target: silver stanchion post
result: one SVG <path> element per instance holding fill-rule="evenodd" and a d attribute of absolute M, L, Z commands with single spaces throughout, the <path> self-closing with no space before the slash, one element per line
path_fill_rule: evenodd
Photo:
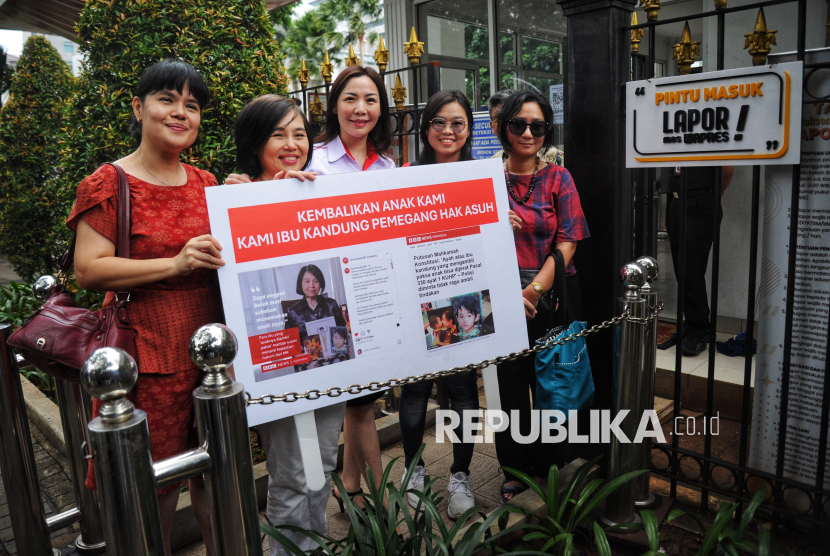
<path fill-rule="evenodd" d="M 628 414 L 619 427 L 623 434 L 629 439 L 628 443 L 623 442 L 612 434 L 608 479 L 612 480 L 625 474 L 639 469 L 639 454 L 636 445 L 630 441 L 635 437 L 642 409 L 640 401 L 640 379 L 644 349 L 644 325 L 629 320 L 624 320 L 615 326 L 615 359 L 613 383 L 614 389 L 614 404 L 612 418 L 621 411 L 629 410 Z M 628 481 L 608 496 L 604 514 L 599 518 L 603 523 L 610 526 L 626 523 L 640 522 L 635 510 L 635 498 L 636 482 Z M 645 318 L 645 302 L 640 298 L 638 290 L 645 284 L 646 272 L 641 266 L 635 263 L 628 263 L 620 270 L 620 278 L 627 291 L 619 301 L 620 314 L 628 313 L 631 318 Z"/>
<path fill-rule="evenodd" d="M 27 556 L 54 556 L 42 503 L 26 410 L 15 356 L 7 342 L 12 330 L 9 324 L 0 324 L 0 401 L 0 466 L 7 500 L 10 510 L 10 517 L 18 553 Z"/>
<path fill-rule="evenodd" d="M 78 383 L 55 379 L 57 399 L 59 406 L 74 494 L 80 519 L 81 534 L 77 537 L 75 544 L 77 552 L 81 554 L 96 554 L 105 551 L 105 545 L 96 492 L 84 487 L 88 467 L 84 445 L 88 445 L 87 426 L 91 418 L 91 404 Z M 51 296 L 58 285 L 57 279 L 49 274 L 39 278 L 32 286 L 33 294 L 39 301 L 44 302 Z M 50 519 L 47 523 L 51 532 L 58 524 Z"/>
<path fill-rule="evenodd" d="M 81 532 L 75 542 L 76 551 L 81 554 L 95 554 L 104 552 L 106 548 L 97 497 L 97 492 L 87 489 L 84 485 L 87 476 L 88 462 L 86 458 L 87 452 L 84 448 L 88 444 L 87 425 L 91 417 L 91 404 L 78 383 L 55 379 L 56 391 L 66 446 L 68 462 L 72 479 L 73 490 L 81 518 L 80 524 Z"/>
<path fill-rule="evenodd" d="M 81 381 L 86 391 L 103 402 L 98 417 L 89 423 L 89 436 L 103 514 L 108 517 L 104 522 L 104 534 L 109 556 L 164 556 L 165 552 L 146 413 L 134 407 L 126 397 L 138 378 L 136 364 L 130 355 L 116 348 L 102 348 L 95 351 L 85 362 L 81 372 Z"/>
<path fill-rule="evenodd" d="M 656 358 L 658 327 L 658 320 L 655 318 L 645 326 L 644 335 L 644 353 L 641 379 L 640 398 L 643 410 L 654 409 L 654 384 L 656 369 Z M 652 283 L 657 277 L 659 273 L 659 268 L 656 260 L 651 257 L 643 256 L 634 261 L 646 270 L 646 283 L 640 288 L 640 294 L 645 303 L 646 309 L 646 314 L 653 314 L 659 304 L 659 292 L 653 288 Z M 656 502 L 655 496 L 650 492 L 649 485 L 650 473 L 645 473 L 635 478 L 636 484 L 636 499 L 635 504 L 638 509 L 646 509 L 654 506 Z M 646 439 L 636 447 L 639 451 L 638 469 L 651 469 L 651 439 Z"/>
<path fill-rule="evenodd" d="M 261 544 L 254 478 L 243 386 L 229 377 L 226 370 L 236 356 L 237 342 L 233 334 L 225 325 L 213 324 L 200 328 L 190 340 L 190 356 L 194 363 L 206 372 L 202 385 L 194 393 L 194 399 L 200 442 L 207 449 L 211 463 L 210 470 L 205 475 L 211 528 L 215 554 L 219 556 L 261 556 Z"/>

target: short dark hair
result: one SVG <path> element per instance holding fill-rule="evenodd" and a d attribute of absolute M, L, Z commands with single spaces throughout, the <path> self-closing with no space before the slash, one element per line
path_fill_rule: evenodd
<path fill-rule="evenodd" d="M 509 96 L 515 92 L 513 89 L 505 88 L 493 94 L 489 99 L 489 108 L 488 110 L 491 121 L 494 119 L 493 115 L 493 111 L 503 103 Z"/>
<path fill-rule="evenodd" d="M 422 114 L 420 134 L 421 141 L 423 145 L 423 149 L 417 161 L 417 165 L 435 164 L 435 150 L 428 142 L 429 122 L 436 117 L 442 107 L 453 102 L 460 103 L 466 112 L 468 134 L 467 139 L 460 153 L 459 161 L 473 160 L 472 153 L 472 141 L 473 137 L 472 128 L 474 123 L 472 110 L 466 95 L 457 89 L 449 89 L 440 91 L 429 98 Z"/>
<path fill-rule="evenodd" d="M 307 167 L 311 160 L 313 148 L 313 132 L 310 124 L 302 111 L 293 100 L 273 94 L 267 94 L 258 97 L 247 104 L 238 115 L 235 122 L 235 133 L 237 164 L 242 171 L 253 178 L 259 176 L 263 171 L 262 165 L 256 153 L 267 143 L 279 124 L 287 115 L 294 114 L 302 119 L 309 142 L 309 147 L 306 161 L 302 169 Z"/>
<path fill-rule="evenodd" d="M 457 320 L 457 315 L 460 308 L 464 308 L 471 313 L 480 317 L 482 313 L 480 299 L 478 295 L 472 294 L 468 294 L 455 299 L 453 306 L 453 312 Z"/>
<path fill-rule="evenodd" d="M 442 316 L 445 319 L 451 322 L 453 321 L 454 317 L 454 311 L 452 307 L 448 307 L 443 311 Z"/>
<path fill-rule="evenodd" d="M 338 75 L 331 87 L 327 100 L 324 128 L 315 140 L 320 143 L 327 143 L 338 137 L 340 133 L 340 126 L 338 118 L 335 112 L 338 100 L 349 80 L 356 77 L 367 76 L 374 82 L 379 94 L 379 102 L 381 111 L 379 119 L 369 134 L 369 140 L 376 152 L 380 155 L 386 154 L 391 147 L 392 137 L 389 103 L 384 83 L 379 74 L 374 69 L 356 65 L 348 67 Z"/>
<path fill-rule="evenodd" d="M 542 112 L 544 120 L 547 125 L 547 129 L 544 140 L 539 152 L 547 151 L 554 143 L 553 110 L 550 104 L 546 98 L 538 92 L 531 90 L 523 90 L 511 94 L 504 102 L 498 114 L 498 136 L 505 153 L 509 156 L 511 146 L 508 137 L 508 121 L 518 114 L 525 103 L 534 102 L 539 106 Z"/>
<path fill-rule="evenodd" d="M 302 285 L 304 274 L 307 272 L 312 274 L 317 279 L 320 284 L 320 294 L 325 290 L 325 279 L 323 274 L 317 266 L 313 264 L 309 264 L 302 267 L 299 271 L 296 286 L 296 293 L 301 296 L 305 295 L 302 289 Z"/>
<path fill-rule="evenodd" d="M 428 319 L 428 320 L 430 327 L 437 328 L 436 324 L 440 325 L 441 318 L 437 315 L 430 315 Z"/>
<path fill-rule="evenodd" d="M 335 326 L 330 328 L 332 334 L 336 333 L 347 342 L 349 342 L 349 334 L 346 326 Z"/>
<path fill-rule="evenodd" d="M 200 73 L 191 64 L 176 58 L 168 58 L 153 65 L 143 71 L 136 90 L 135 95 L 143 103 L 147 95 L 162 90 L 176 90 L 179 94 L 183 93 L 184 87 L 187 86 L 190 92 L 199 104 L 200 109 L 204 109 L 209 105 L 211 97 L 210 92 Z M 133 115 L 130 128 L 130 135 L 140 143 L 142 128 L 141 124 Z"/>

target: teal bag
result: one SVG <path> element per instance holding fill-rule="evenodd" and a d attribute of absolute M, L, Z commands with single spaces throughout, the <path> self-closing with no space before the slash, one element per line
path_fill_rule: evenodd
<path fill-rule="evenodd" d="M 537 384 L 534 409 L 561 410 L 567 418 L 569 410 L 578 410 L 590 406 L 593 402 L 595 391 L 585 337 L 580 337 L 563 345 L 557 345 L 537 353 L 535 363 Z M 556 309 L 551 319 L 554 326 L 544 337 L 536 341 L 536 345 L 544 345 L 549 341 L 554 341 L 586 329 L 586 322 L 572 320 L 569 309 L 564 260 L 560 251 L 555 250 L 553 254 L 556 261 L 555 283 L 551 293 L 555 292 L 558 299 L 558 305 L 551 303 Z"/>

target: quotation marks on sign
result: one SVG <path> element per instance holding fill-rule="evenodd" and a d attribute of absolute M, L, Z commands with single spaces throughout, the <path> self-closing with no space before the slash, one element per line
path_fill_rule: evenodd
<path fill-rule="evenodd" d="M 775 140 L 771 141 L 766 141 L 766 146 L 767 150 L 774 150 L 778 149 L 779 143 L 779 141 Z"/>
<path fill-rule="evenodd" d="M 636 88 L 635 93 L 636 96 L 641 96 L 645 95 L 645 88 L 643 87 L 638 87 L 640 88 Z"/>

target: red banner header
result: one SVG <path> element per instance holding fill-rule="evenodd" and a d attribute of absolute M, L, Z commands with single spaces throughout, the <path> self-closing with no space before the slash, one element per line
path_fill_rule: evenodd
<path fill-rule="evenodd" d="M 364 193 L 229 209 L 228 213 L 236 262 L 241 263 L 270 258 L 418 235 L 443 230 L 478 226 L 498 222 L 492 178 L 488 178 L 377 192 Z"/>

